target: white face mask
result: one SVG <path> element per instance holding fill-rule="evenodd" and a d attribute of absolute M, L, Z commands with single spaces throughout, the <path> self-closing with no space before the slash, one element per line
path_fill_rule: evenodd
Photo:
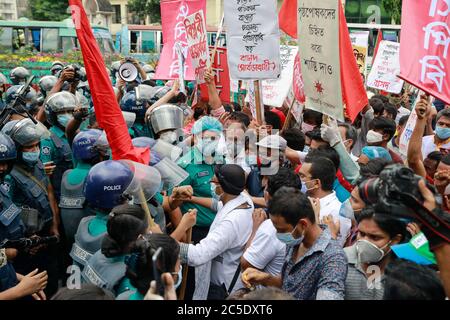
<path fill-rule="evenodd" d="M 303 122 L 301 126 L 302 128 L 302 132 L 305 133 L 312 131 L 315 127 L 314 125 L 311 125 L 307 123 Z"/>
<path fill-rule="evenodd" d="M 382 250 L 390 245 L 391 241 L 389 241 L 386 245 L 381 248 L 378 247 L 374 244 L 367 240 L 358 240 L 356 243 L 356 248 L 358 259 L 360 263 L 376 263 L 380 261 L 384 258 L 387 253 Z"/>
<path fill-rule="evenodd" d="M 383 141 L 383 135 L 379 133 L 372 130 L 368 131 L 368 132 L 366 136 L 367 142 L 367 143 L 371 144 L 374 143 L 378 143 Z"/>

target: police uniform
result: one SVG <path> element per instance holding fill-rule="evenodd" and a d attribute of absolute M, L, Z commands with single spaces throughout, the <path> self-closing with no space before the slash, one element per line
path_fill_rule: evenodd
<path fill-rule="evenodd" d="M 107 232 L 107 225 L 108 215 L 99 213 L 97 215 L 83 218 L 82 219 L 79 225 L 70 254 L 75 264 L 83 268 L 87 265 L 88 260 L 92 257 L 94 253 L 101 249 L 101 243 L 103 238 Z"/>
<path fill-rule="evenodd" d="M 51 177 L 51 182 L 54 188 L 55 196 L 58 202 L 60 198 L 61 184 L 62 177 L 65 171 L 73 168 L 72 151 L 63 130 L 56 126 L 52 126 L 49 130 L 51 134 L 49 138 L 41 140 L 41 153 L 40 158 L 43 163 L 53 161 L 56 167 Z"/>
<path fill-rule="evenodd" d="M 12 265 L 7 260 L 6 254 L 5 251 L 0 249 L 0 292 L 6 291 L 7 290 L 15 286 L 18 282 L 17 278 L 16 273 Z"/>
<path fill-rule="evenodd" d="M 95 285 L 101 288 L 107 289 L 111 291 L 115 291 L 116 287 L 120 284 L 121 280 L 125 277 L 127 267 L 125 263 L 126 255 L 115 257 L 109 258 L 102 254 L 101 250 L 99 250 L 89 259 L 82 273 L 82 278 L 86 283 L 90 283 Z"/>
<path fill-rule="evenodd" d="M 144 137 L 153 138 L 154 138 L 154 134 L 153 133 L 150 129 L 147 124 L 137 123 L 135 123 L 130 129 L 129 131 L 132 138 Z"/>
<path fill-rule="evenodd" d="M 61 185 L 61 190 L 59 206 L 60 210 L 61 220 L 64 228 L 65 234 L 70 244 L 72 244 L 81 219 L 90 215 L 93 214 L 86 206 L 84 192 L 83 192 L 85 180 L 92 166 L 90 164 L 79 162 L 74 170 L 70 169 L 63 174 Z"/>
<path fill-rule="evenodd" d="M 162 205 L 164 200 L 163 196 L 159 193 L 157 193 L 153 198 L 154 201 L 149 201 L 148 204 L 149 210 L 151 215 L 154 220 L 155 223 L 158 224 L 162 232 L 165 233 L 166 226 L 166 222 L 165 213 Z"/>

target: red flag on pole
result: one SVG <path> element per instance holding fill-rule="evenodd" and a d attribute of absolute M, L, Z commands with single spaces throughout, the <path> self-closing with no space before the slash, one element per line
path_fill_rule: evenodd
<path fill-rule="evenodd" d="M 279 26 L 281 30 L 282 30 L 291 37 L 296 39 L 298 37 L 297 26 L 297 0 L 284 0 L 281 8 L 279 14 Z"/>
<path fill-rule="evenodd" d="M 379 48 L 379 46 L 382 40 L 383 40 L 382 31 L 383 30 L 379 29 L 378 32 L 377 38 L 374 50 L 373 56 L 373 60 L 374 62 Z"/>
<path fill-rule="evenodd" d="M 368 98 L 354 55 L 349 33 L 343 8 L 339 5 L 339 16 L 340 30 L 339 34 L 340 52 L 341 78 L 343 102 L 346 107 L 346 111 L 347 115 L 351 120 L 353 122 L 361 111 L 368 103 Z"/>
<path fill-rule="evenodd" d="M 150 150 L 147 148 L 135 148 L 132 143 L 127 126 L 118 103 L 116 99 L 110 79 L 106 71 L 106 67 L 94 36 L 88 19 L 86 13 L 80 0 L 69 0 L 72 16 L 81 50 L 93 101 L 96 116 L 99 126 L 105 130 L 112 151 L 113 159 L 117 160 L 126 159 L 141 163 L 148 164 L 150 160 Z"/>

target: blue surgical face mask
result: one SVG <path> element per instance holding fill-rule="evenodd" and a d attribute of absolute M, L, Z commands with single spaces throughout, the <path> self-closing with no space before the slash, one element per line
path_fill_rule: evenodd
<path fill-rule="evenodd" d="M 288 246 L 296 246 L 302 243 L 304 237 L 303 235 L 298 238 L 294 238 L 292 234 L 295 230 L 297 228 L 293 228 L 295 229 L 290 233 L 277 233 L 276 236 L 278 239 L 280 241 L 284 243 Z"/>
<path fill-rule="evenodd" d="M 202 156 L 210 156 L 214 154 L 215 153 L 219 143 L 218 139 L 214 140 L 206 138 L 201 138 L 203 139 L 199 139 L 197 145 L 198 150 L 204 155 Z"/>
<path fill-rule="evenodd" d="M 22 157 L 23 161 L 32 166 L 36 164 L 38 162 L 40 154 L 40 153 L 39 149 L 38 151 L 28 152 L 24 152 L 22 153 Z"/>
<path fill-rule="evenodd" d="M 68 114 L 59 114 L 61 115 L 57 115 L 57 121 L 62 127 L 66 128 L 66 127 L 68 123 L 72 118 L 72 116 Z"/>
<path fill-rule="evenodd" d="M 178 272 L 178 277 L 176 278 L 178 278 L 176 283 L 174 285 L 175 290 L 181 285 L 182 281 L 182 265 L 180 265 L 180 268 Z"/>
<path fill-rule="evenodd" d="M 445 128 L 438 126 L 436 126 L 436 128 L 435 132 L 439 139 L 445 140 L 449 138 L 450 138 L 450 128 Z"/>

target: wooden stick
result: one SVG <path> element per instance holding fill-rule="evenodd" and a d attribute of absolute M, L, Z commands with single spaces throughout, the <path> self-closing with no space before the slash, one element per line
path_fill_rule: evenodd
<path fill-rule="evenodd" d="M 281 131 L 282 134 L 289 126 L 290 122 L 292 118 L 292 109 L 295 103 L 295 98 L 293 98 L 292 102 L 288 110 L 288 114 L 286 118 L 285 122 Z"/>
<path fill-rule="evenodd" d="M 260 82 L 259 80 L 255 80 L 254 83 L 255 96 L 255 100 L 257 120 L 258 125 L 263 125 L 264 123 L 263 118 L 263 114 L 261 108 L 261 101 Z"/>
<path fill-rule="evenodd" d="M 188 268 L 188 264 L 187 263 L 183 265 L 183 277 L 179 295 L 178 299 L 180 300 L 184 300 L 187 283 Z M 190 228 L 187 232 L 187 243 L 190 244 L 192 240 L 192 228 Z"/>
<path fill-rule="evenodd" d="M 141 206 L 144 211 L 148 222 L 149 228 L 153 228 L 155 225 L 155 223 L 153 218 L 151 215 L 146 199 L 142 188 L 140 188 L 139 191 L 139 198 Z"/>
<path fill-rule="evenodd" d="M 223 30 L 224 19 L 224 15 L 223 13 L 216 35 L 216 40 L 214 48 L 211 55 L 210 66 L 208 67 L 211 67 L 214 62 L 219 42 L 219 39 L 221 35 Z"/>

